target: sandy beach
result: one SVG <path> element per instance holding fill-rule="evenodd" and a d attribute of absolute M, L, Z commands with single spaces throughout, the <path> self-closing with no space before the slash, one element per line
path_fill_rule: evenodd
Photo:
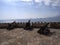
<path fill-rule="evenodd" d="M 60 29 L 50 29 L 51 32 L 55 32 L 53 35 L 49 36 L 41 35 L 38 33 L 36 32 L 40 29 L 36 28 L 31 31 L 24 30 L 23 28 L 17 28 L 15 29 L 11 29 L 13 30 L 9 31 L 6 29 L 0 29 L 0 45 L 60 45 Z"/>

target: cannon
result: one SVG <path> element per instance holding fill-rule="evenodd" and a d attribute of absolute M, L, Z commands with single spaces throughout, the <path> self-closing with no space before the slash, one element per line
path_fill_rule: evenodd
<path fill-rule="evenodd" d="M 30 24 L 30 20 L 25 24 L 27 25 L 23 28 L 26 30 L 30 30 L 30 32 L 33 28 L 34 27 Z"/>
<path fill-rule="evenodd" d="M 8 25 L 7 29 L 10 30 L 15 28 L 16 26 L 16 22 L 15 21 L 13 22 L 8 24 Z"/>
<path fill-rule="evenodd" d="M 48 27 L 48 24 L 50 23 L 45 24 L 43 27 L 42 25 L 38 31 L 39 35 L 40 34 L 48 35 L 50 32 L 50 31 Z"/>

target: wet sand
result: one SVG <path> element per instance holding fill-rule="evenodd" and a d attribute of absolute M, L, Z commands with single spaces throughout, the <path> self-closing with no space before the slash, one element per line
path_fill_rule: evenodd
<path fill-rule="evenodd" d="M 36 28 L 31 31 L 24 30 L 23 28 L 18 28 L 14 29 L 11 29 L 13 30 L 9 31 L 6 29 L 0 29 L 0 45 L 60 45 L 60 29 L 50 29 L 51 32 L 55 32 L 53 35 L 49 36 L 41 35 L 36 32 L 40 29 L 38 29 Z"/>

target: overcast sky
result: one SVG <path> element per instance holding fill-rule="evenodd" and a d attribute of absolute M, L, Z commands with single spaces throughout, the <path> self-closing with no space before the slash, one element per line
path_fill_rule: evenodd
<path fill-rule="evenodd" d="M 3 19 L 20 19 L 33 18 L 43 18 L 56 16 L 60 15 L 60 0 L 0 0 L 0 20 Z"/>

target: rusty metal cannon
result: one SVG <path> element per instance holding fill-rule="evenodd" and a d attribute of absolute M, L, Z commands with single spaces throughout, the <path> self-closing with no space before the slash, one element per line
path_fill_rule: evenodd
<path fill-rule="evenodd" d="M 16 28 L 16 22 L 15 21 L 13 22 L 8 24 L 8 25 L 7 29 L 10 30 Z"/>
<path fill-rule="evenodd" d="M 33 27 L 30 22 L 30 20 L 25 24 L 27 25 L 23 28 L 26 30 L 30 30 L 30 32 L 33 28 Z"/>
<path fill-rule="evenodd" d="M 48 27 L 48 24 L 50 23 L 45 24 L 43 27 L 42 25 L 38 31 L 39 35 L 40 34 L 48 35 L 50 32 L 50 31 Z"/>

